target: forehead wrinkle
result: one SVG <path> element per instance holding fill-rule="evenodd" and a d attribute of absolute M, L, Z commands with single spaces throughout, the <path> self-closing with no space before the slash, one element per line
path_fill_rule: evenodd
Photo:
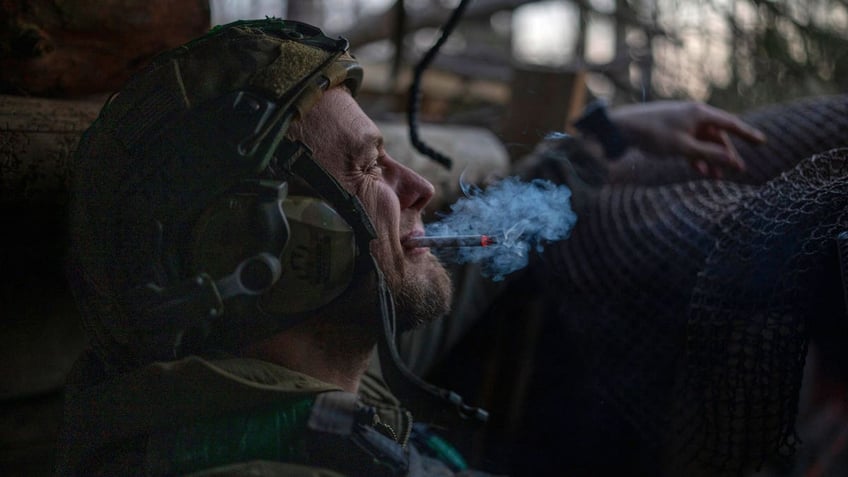
<path fill-rule="evenodd" d="M 354 144 L 352 148 L 354 153 L 362 155 L 365 155 L 374 150 L 378 150 L 382 147 L 383 141 L 383 137 L 377 132 L 368 131 L 355 137 Z"/>
<path fill-rule="evenodd" d="M 350 103 L 345 105 L 345 109 L 353 109 L 357 110 L 352 121 L 346 125 L 339 125 L 346 129 L 344 138 L 347 142 L 349 152 L 355 156 L 363 156 L 370 155 L 373 151 L 378 149 L 382 146 L 383 140 L 381 132 L 366 114 L 360 110 L 358 104 L 351 99 Z"/>
<path fill-rule="evenodd" d="M 346 90 L 334 88 L 326 92 L 324 96 L 306 116 L 303 125 L 305 135 L 310 136 L 314 141 L 313 151 L 327 157 L 335 157 L 338 165 L 347 164 L 344 168 L 353 168 L 356 163 L 372 158 L 374 152 L 382 147 L 383 139 L 381 131 L 361 109 L 357 103 Z"/>

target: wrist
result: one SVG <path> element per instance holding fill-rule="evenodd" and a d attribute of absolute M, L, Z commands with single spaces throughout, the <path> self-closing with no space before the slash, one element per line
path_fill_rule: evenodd
<path fill-rule="evenodd" d="M 615 159 L 623 155 L 629 146 L 629 142 L 626 137 L 623 131 L 611 120 L 606 108 L 605 102 L 601 100 L 597 100 L 587 105 L 583 113 L 574 123 L 574 127 L 580 131 L 583 135 L 593 139 L 601 145 L 607 158 Z"/>

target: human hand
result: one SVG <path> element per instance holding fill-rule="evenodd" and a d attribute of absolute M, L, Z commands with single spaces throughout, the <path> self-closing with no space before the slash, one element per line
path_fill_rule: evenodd
<path fill-rule="evenodd" d="M 698 172 L 705 176 L 718 179 L 722 178 L 726 170 L 745 171 L 745 165 L 732 143 L 729 133 L 752 143 L 763 143 L 766 139 L 764 134 L 728 112 L 698 102 L 676 101 L 659 101 L 621 106 L 609 112 L 609 117 L 622 131 L 631 143 L 643 150 L 657 155 L 685 157 Z"/>

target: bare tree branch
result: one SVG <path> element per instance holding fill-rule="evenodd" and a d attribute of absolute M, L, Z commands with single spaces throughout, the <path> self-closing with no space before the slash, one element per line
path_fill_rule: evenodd
<path fill-rule="evenodd" d="M 361 45 L 378 40 L 391 37 L 395 8 L 393 7 L 378 15 L 362 18 L 357 24 L 341 34 L 348 39 L 353 46 Z M 439 3 L 435 2 L 426 8 L 416 11 L 407 10 L 408 14 L 405 30 L 407 33 L 426 27 L 437 27 L 442 25 L 450 15 L 451 9 L 444 7 Z M 483 18 L 503 10 L 512 10 L 525 4 L 532 3 L 539 0 L 485 0 L 471 3 L 465 13 L 465 18 Z"/>
<path fill-rule="evenodd" d="M 371 42 L 392 37 L 396 7 L 392 7 L 380 14 L 368 17 L 361 18 L 356 25 L 341 33 L 354 46 L 362 45 Z M 408 33 L 427 27 L 440 27 L 450 15 L 451 9 L 443 6 L 437 1 L 425 8 L 417 10 L 406 9 L 407 15 L 404 31 Z M 647 23 L 641 19 L 630 9 L 619 9 L 611 13 L 599 12 L 594 8 L 589 0 L 570 0 L 573 4 L 586 10 L 609 17 L 619 22 L 640 27 L 651 35 L 665 35 L 674 41 L 674 35 L 653 23 Z M 486 18 L 499 11 L 512 10 L 527 4 L 535 3 L 540 0 L 486 0 L 472 2 L 465 13 L 465 19 Z"/>

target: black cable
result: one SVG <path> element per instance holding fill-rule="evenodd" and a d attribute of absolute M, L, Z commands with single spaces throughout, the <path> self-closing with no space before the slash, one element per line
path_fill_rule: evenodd
<path fill-rule="evenodd" d="M 407 21 L 405 4 L 404 0 L 397 0 L 395 4 L 395 25 L 392 34 L 392 39 L 395 49 L 395 53 L 392 59 L 391 68 L 391 91 L 395 91 L 402 64 L 402 57 L 404 33 L 406 29 L 406 25 Z"/>
<path fill-rule="evenodd" d="M 423 73 L 433 60 L 440 49 L 452 32 L 470 1 L 466 0 L 461 0 L 442 29 L 441 36 L 437 41 L 425 54 L 415 67 L 413 79 L 409 92 L 407 115 L 410 132 L 410 140 L 417 150 L 449 169 L 452 165 L 452 160 L 424 143 L 419 136 L 417 115 L 421 99 L 420 85 Z"/>
<path fill-rule="evenodd" d="M 470 406 L 464 402 L 462 397 L 455 392 L 435 386 L 416 375 L 408 369 L 399 354 L 396 343 L 396 318 L 393 298 L 382 273 L 374 260 L 374 267 L 378 283 L 379 306 L 383 328 L 380 342 L 378 344 L 382 374 L 384 379 L 394 393 L 412 407 L 419 422 L 433 422 L 449 427 L 464 423 L 475 425 L 482 425 L 488 421 L 489 415 L 484 409 Z"/>

